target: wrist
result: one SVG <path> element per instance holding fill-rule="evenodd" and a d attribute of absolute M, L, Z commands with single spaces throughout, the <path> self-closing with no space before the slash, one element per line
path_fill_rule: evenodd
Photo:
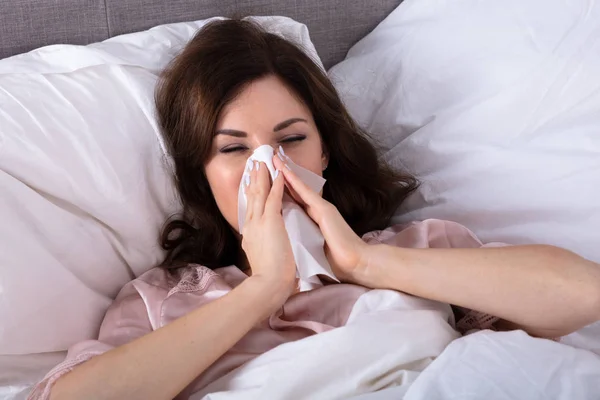
<path fill-rule="evenodd" d="M 394 249 L 393 247 L 385 244 L 367 245 L 363 258 L 362 267 L 359 271 L 360 276 L 356 279 L 363 285 L 375 289 L 386 289 L 390 287 L 389 277 L 385 276 L 389 263 L 385 261 L 392 259 L 393 255 L 391 253 Z"/>
<path fill-rule="evenodd" d="M 294 289 L 295 279 L 288 283 L 285 279 L 274 279 L 258 274 L 250 276 L 245 282 L 252 288 L 252 291 L 261 301 L 272 312 L 282 306 L 284 302 L 288 299 Z"/>

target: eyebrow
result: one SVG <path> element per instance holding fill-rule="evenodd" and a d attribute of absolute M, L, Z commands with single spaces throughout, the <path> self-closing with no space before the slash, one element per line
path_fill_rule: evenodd
<path fill-rule="evenodd" d="M 277 132 L 286 128 L 298 122 L 302 122 L 307 123 L 306 119 L 300 118 L 291 118 L 281 122 L 276 125 L 273 129 L 274 132 Z M 231 129 L 220 129 L 215 132 L 215 136 L 221 134 L 236 137 L 247 137 L 247 133 L 243 131 Z"/>
<path fill-rule="evenodd" d="M 275 132 L 282 130 L 290 126 L 295 123 L 300 122 L 308 123 L 305 119 L 301 118 L 291 118 L 282 122 L 281 122 L 274 127 L 273 130 Z"/>

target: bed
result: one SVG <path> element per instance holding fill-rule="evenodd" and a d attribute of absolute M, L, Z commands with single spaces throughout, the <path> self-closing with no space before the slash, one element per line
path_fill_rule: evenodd
<path fill-rule="evenodd" d="M 222 1 L 62 0 L 58 2 L 9 0 L 0 4 L 0 221 L 0 399 L 24 399 L 34 383 L 65 357 L 65 350 L 75 341 L 95 336 L 105 310 L 123 284 L 157 264 L 163 255 L 155 240 L 165 217 L 178 211 L 165 153 L 153 119 L 152 89 L 158 72 L 208 18 L 220 16 L 285 16 L 290 18 L 264 20 L 273 30 L 298 42 L 325 67 L 353 117 L 375 137 L 381 148 L 381 155 L 396 167 L 410 170 L 422 180 L 422 188 L 393 216 L 396 223 L 435 218 L 454 220 L 469 227 L 485 242 L 546 243 L 567 248 L 600 263 L 600 206 L 600 134 L 600 5 L 580 0 L 481 2 L 473 0 L 281 1 L 268 0 Z M 557 342 L 532 338 L 521 332 L 479 332 L 453 341 L 409 387 L 368 398 L 445 399 L 600 399 L 600 324 L 594 324 Z"/>

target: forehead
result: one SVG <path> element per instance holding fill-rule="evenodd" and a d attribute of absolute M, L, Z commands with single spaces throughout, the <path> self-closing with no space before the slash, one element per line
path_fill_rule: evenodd
<path fill-rule="evenodd" d="M 236 98 L 225 107 L 219 119 L 218 128 L 244 128 L 238 124 L 246 125 L 251 124 L 272 126 L 284 120 L 294 117 L 299 117 L 307 119 L 312 119 L 311 113 L 299 96 L 292 91 L 280 80 L 272 75 L 252 82 L 244 88 Z"/>

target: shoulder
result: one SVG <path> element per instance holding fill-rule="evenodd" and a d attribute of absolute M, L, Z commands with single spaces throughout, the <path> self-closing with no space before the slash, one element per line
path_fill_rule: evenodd
<path fill-rule="evenodd" d="M 414 248 L 458 248 L 481 247 L 482 243 L 469 229 L 458 223 L 451 221 L 435 219 L 428 219 L 421 221 L 415 221 L 403 224 L 394 225 L 386 229 L 370 232 L 363 236 L 363 240 L 370 244 L 383 243 L 401 247 Z"/>

